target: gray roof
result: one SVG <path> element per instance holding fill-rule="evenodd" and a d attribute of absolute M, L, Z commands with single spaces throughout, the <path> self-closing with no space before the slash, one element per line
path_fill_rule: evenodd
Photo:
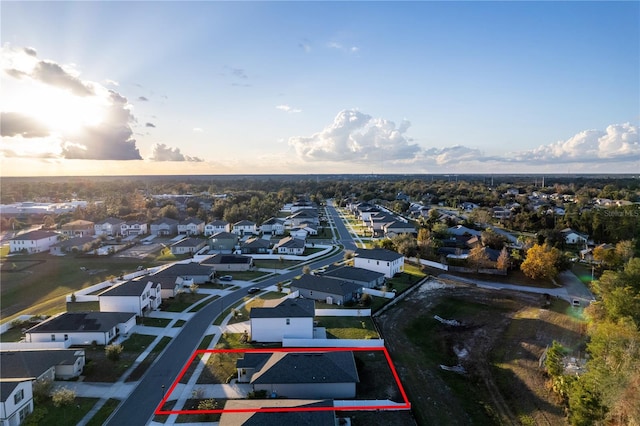
<path fill-rule="evenodd" d="M 294 248 L 304 248 L 306 243 L 305 242 L 305 241 L 301 239 L 295 238 L 289 236 L 282 239 L 277 243 L 277 247 Z"/>
<path fill-rule="evenodd" d="M 291 285 L 292 288 L 298 288 L 321 292 L 331 294 L 342 296 L 351 294 L 359 291 L 362 289 L 362 285 L 340 280 L 311 275 L 307 274 L 303 274 L 299 279 L 292 280 Z"/>
<path fill-rule="evenodd" d="M 166 217 L 162 217 L 164 218 L 160 218 L 152 223 L 152 225 L 158 225 L 165 224 L 172 225 L 176 225 L 178 224 L 178 220 Z"/>
<path fill-rule="evenodd" d="M 204 222 L 204 221 L 198 218 L 197 218 L 189 217 L 191 218 L 187 218 L 179 222 L 180 225 L 184 225 L 195 224 L 197 225 L 205 223 Z"/>
<path fill-rule="evenodd" d="M 135 313 L 115 312 L 66 312 L 58 316 L 53 317 L 27 330 L 27 333 L 78 332 L 105 332 L 111 330 L 119 324 L 127 322 L 136 315 Z"/>
<path fill-rule="evenodd" d="M 115 285 L 105 290 L 99 294 L 99 297 L 106 296 L 134 296 L 138 297 L 142 295 L 150 280 L 144 278 L 141 280 L 129 280 L 117 285 Z M 156 286 L 152 284 L 152 288 Z"/>
<path fill-rule="evenodd" d="M 233 264 L 251 264 L 252 260 L 252 257 L 243 255 L 227 254 L 215 254 L 208 258 L 204 264 L 208 265 Z"/>
<path fill-rule="evenodd" d="M 219 426 L 284 426 L 288 425 L 305 426 L 336 426 L 335 414 L 333 410 L 299 411 L 259 412 L 255 411 L 243 412 L 228 412 L 232 410 L 254 410 L 266 408 L 273 409 L 281 408 L 285 409 L 294 407 L 299 408 L 333 407 L 333 402 L 329 400 L 312 400 L 278 399 L 258 400 L 253 399 L 249 400 L 227 400 L 219 422 Z"/>
<path fill-rule="evenodd" d="M 38 378 L 48 370 L 57 365 L 73 365 L 79 356 L 84 356 L 84 350 L 72 350 L 52 349 L 54 350 L 4 351 L 0 351 L 0 377 L 6 379 Z"/>
<path fill-rule="evenodd" d="M 270 241 L 259 237 L 254 237 L 249 239 L 248 239 L 243 243 L 240 245 L 244 248 L 267 248 L 271 245 Z"/>
<path fill-rule="evenodd" d="M 63 248 L 63 249 L 82 246 L 88 243 L 92 243 L 99 240 L 99 239 L 92 236 L 86 236 L 84 237 L 76 237 L 67 239 L 57 243 L 53 246 Z"/>
<path fill-rule="evenodd" d="M 124 223 L 125 221 L 121 219 L 110 217 L 102 221 L 96 223 L 96 225 L 111 224 L 111 225 Z"/>
<path fill-rule="evenodd" d="M 310 299 L 283 299 L 278 305 L 271 307 L 253 307 L 250 311 L 250 318 L 302 318 L 309 317 L 313 318 L 315 314 L 315 302 Z"/>
<path fill-rule="evenodd" d="M 330 278 L 347 280 L 345 281 L 374 282 L 385 276 L 384 274 L 379 272 L 369 270 L 362 268 L 346 266 L 332 266 L 327 271 L 322 274 L 322 276 Z"/>
<path fill-rule="evenodd" d="M 150 279 L 154 279 L 157 277 L 172 277 L 185 276 L 204 275 L 208 276 L 214 273 L 214 268 L 210 266 L 203 265 L 196 262 L 192 262 L 188 263 L 180 263 L 174 264 L 152 275 Z"/>
<path fill-rule="evenodd" d="M 234 227 L 241 226 L 255 226 L 256 224 L 257 223 L 247 220 L 242 220 L 233 224 Z"/>
<path fill-rule="evenodd" d="M 10 240 L 13 241 L 17 241 L 21 240 L 26 241 L 39 240 L 51 237 L 58 236 L 58 234 L 54 232 L 41 230 L 37 230 L 28 232 L 15 237 Z"/>
<path fill-rule="evenodd" d="M 351 351 L 330 351 L 326 352 L 274 352 L 266 359 L 260 354 L 246 353 L 245 358 L 258 355 L 261 362 L 257 366 L 256 370 L 251 379 L 251 384 L 292 384 L 335 383 L 358 383 L 359 379 L 353 355 Z"/>
<path fill-rule="evenodd" d="M 223 220 L 213 220 L 207 224 L 207 226 L 220 227 L 220 226 L 224 227 L 230 223 Z"/>
<path fill-rule="evenodd" d="M 171 245 L 171 247 L 197 247 L 197 246 L 206 244 L 206 240 L 195 238 L 186 238 L 176 243 Z"/>
<path fill-rule="evenodd" d="M 31 380 L 7 379 L 3 377 L 0 380 L 0 402 L 4 402 L 8 399 L 19 383 L 26 381 L 30 381 Z"/>
<path fill-rule="evenodd" d="M 210 239 L 230 239 L 237 240 L 238 238 L 237 234 L 235 234 L 230 232 L 226 232 L 222 231 L 224 232 L 219 232 L 211 236 Z"/>
<path fill-rule="evenodd" d="M 389 261 L 394 261 L 399 259 L 404 256 L 396 252 L 385 249 L 380 248 L 372 249 L 366 249 L 358 248 L 355 253 L 357 257 L 376 260 Z"/>

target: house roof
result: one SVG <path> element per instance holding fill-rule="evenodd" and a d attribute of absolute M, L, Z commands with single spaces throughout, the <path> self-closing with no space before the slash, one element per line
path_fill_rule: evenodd
<path fill-rule="evenodd" d="M 386 261 L 394 261 L 403 258 L 403 255 L 396 252 L 385 249 L 379 248 L 373 249 L 369 249 L 357 248 L 355 254 L 355 255 L 361 258 Z"/>
<path fill-rule="evenodd" d="M 150 282 L 150 281 L 144 279 L 140 280 L 134 280 L 126 281 L 120 284 L 111 287 L 102 292 L 98 295 L 99 297 L 106 296 L 134 296 L 138 297 L 142 295 Z"/>
<path fill-rule="evenodd" d="M 0 376 L 4 379 L 38 378 L 48 370 L 57 365 L 73 365 L 79 356 L 84 356 L 84 350 L 74 350 L 52 349 L 54 350 L 4 351 L 0 351 Z"/>
<path fill-rule="evenodd" d="M 248 226 L 255 226 L 256 224 L 257 223 L 247 220 L 242 220 L 233 224 L 233 227 Z"/>
<path fill-rule="evenodd" d="M 303 274 L 299 279 L 292 280 L 291 285 L 292 288 L 299 288 L 342 296 L 348 295 L 361 290 L 363 286 L 351 282 L 317 276 L 307 274 Z"/>
<path fill-rule="evenodd" d="M 72 229 L 78 229 L 93 228 L 94 226 L 94 222 L 83 220 L 75 220 L 62 225 L 61 224 L 61 229 L 65 230 Z"/>
<path fill-rule="evenodd" d="M 251 384 L 303 384 L 326 383 L 358 383 L 359 379 L 353 354 L 349 351 L 331 351 L 329 352 L 275 352 L 265 360 L 261 357 L 261 363 L 257 366 L 256 371 L 251 378 Z M 245 358 L 256 354 L 246 353 Z"/>
<path fill-rule="evenodd" d="M 207 222 L 207 226 L 218 227 L 224 227 L 230 223 L 223 220 L 214 220 L 208 223 Z"/>
<path fill-rule="evenodd" d="M 11 241 L 28 241 L 39 240 L 48 238 L 53 237 L 57 237 L 58 235 L 57 233 L 49 231 L 37 230 L 33 230 L 35 231 L 28 232 L 20 235 L 11 239 Z"/>
<path fill-rule="evenodd" d="M 62 314 L 51 318 L 27 330 L 27 333 L 78 332 L 105 332 L 112 329 L 119 324 L 127 322 L 136 315 L 135 313 L 115 312 L 66 312 Z"/>
<path fill-rule="evenodd" d="M 201 239 L 197 238 L 186 238 L 184 239 L 171 245 L 171 247 L 197 247 L 197 246 L 206 244 L 206 240 Z"/>
<path fill-rule="evenodd" d="M 286 399 L 276 399 L 260 400 L 253 399 L 249 400 L 227 400 L 219 422 L 219 426 L 281 426 L 285 425 L 308 426 L 336 426 L 335 412 L 331 410 L 301 411 L 291 411 L 265 412 L 252 411 L 246 412 L 228 412 L 232 410 L 251 410 L 267 408 L 273 409 L 280 408 L 303 408 L 332 407 L 334 403 L 330 400 L 308 400 Z"/>
<path fill-rule="evenodd" d="M 164 217 L 152 222 L 152 225 L 158 225 L 167 224 L 172 226 L 178 224 L 178 220 L 166 217 Z"/>
<path fill-rule="evenodd" d="M 262 225 L 269 225 L 282 224 L 284 223 L 284 219 L 272 217 L 264 221 Z"/>
<path fill-rule="evenodd" d="M 222 239 L 230 239 L 237 240 L 238 236 L 235 234 L 230 232 L 226 232 L 222 231 L 224 232 L 219 232 L 211 236 L 210 239 L 217 239 L 215 240 Z"/>
<path fill-rule="evenodd" d="M 26 381 L 31 381 L 31 379 L 24 380 L 14 379 L 16 380 L 8 379 L 3 377 L 0 380 L 0 402 L 6 402 L 11 395 L 19 384 Z"/>
<path fill-rule="evenodd" d="M 282 247 L 289 248 L 304 248 L 305 246 L 305 241 L 303 240 L 289 236 L 282 239 L 277 243 L 276 248 Z"/>
<path fill-rule="evenodd" d="M 270 244 L 271 244 L 270 241 L 259 237 L 253 237 L 248 239 L 240 245 L 243 247 L 246 248 L 269 248 Z"/>
<path fill-rule="evenodd" d="M 84 237 L 77 237 L 66 240 L 61 241 L 55 244 L 54 243 L 54 247 L 68 248 L 82 246 L 85 244 L 100 240 L 92 236 L 86 236 Z"/>
<path fill-rule="evenodd" d="M 199 225 L 204 223 L 204 221 L 198 218 L 187 218 L 179 222 L 179 225 L 188 225 L 192 224 Z"/>
<path fill-rule="evenodd" d="M 194 276 L 204 275 L 208 276 L 214 273 L 214 268 L 210 266 L 200 264 L 196 262 L 191 262 L 189 263 L 180 263 L 174 264 L 153 274 L 150 279 L 153 279 L 163 277 Z"/>
<path fill-rule="evenodd" d="M 334 279 L 342 279 L 348 281 L 371 282 L 377 281 L 385 275 L 383 273 L 369 270 L 362 268 L 346 266 L 340 266 L 332 265 L 322 275 L 322 276 Z"/>
<path fill-rule="evenodd" d="M 416 230 L 415 226 L 411 224 L 400 221 L 395 221 L 388 223 L 384 226 L 387 230 L 392 229 L 390 230 L 397 229 L 410 229 L 414 231 Z"/>
<path fill-rule="evenodd" d="M 227 254 L 214 254 L 206 260 L 206 265 L 213 264 L 211 265 L 230 264 L 250 264 L 252 261 L 252 257 L 243 255 Z"/>
<path fill-rule="evenodd" d="M 308 317 L 313 318 L 315 314 L 315 302 L 310 299 L 283 299 L 278 305 L 271 307 L 255 307 L 250 310 L 250 318 L 306 318 Z"/>
<path fill-rule="evenodd" d="M 119 219 L 117 218 L 109 217 L 102 221 L 96 223 L 96 225 L 100 225 L 109 224 L 113 225 L 118 224 L 124 223 L 124 220 Z"/>

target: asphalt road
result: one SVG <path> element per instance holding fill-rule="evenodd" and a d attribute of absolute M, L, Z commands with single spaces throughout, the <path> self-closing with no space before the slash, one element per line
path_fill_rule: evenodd
<path fill-rule="evenodd" d="M 131 425 L 146 425 L 152 421 L 155 410 L 163 397 L 163 390 L 166 391 L 176 379 L 179 373 L 196 349 L 210 324 L 228 307 L 243 298 L 248 293 L 244 287 L 214 301 L 197 312 L 182 328 L 180 334 L 175 337 L 156 361 L 147 371 L 135 389 L 127 399 L 123 401 L 105 424 L 112 426 Z M 331 216 L 338 234 L 337 238 L 346 249 L 355 250 L 356 246 L 343 222 L 330 202 L 327 207 L 327 213 Z M 281 281 L 290 279 L 300 274 L 302 267 L 286 273 L 252 285 L 261 288 L 267 287 Z M 342 252 L 341 252 L 308 265 L 313 269 L 344 259 Z"/>

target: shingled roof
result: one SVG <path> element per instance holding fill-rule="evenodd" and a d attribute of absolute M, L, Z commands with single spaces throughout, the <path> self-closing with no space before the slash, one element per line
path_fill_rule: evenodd
<path fill-rule="evenodd" d="M 291 285 L 292 288 L 299 288 L 342 296 L 352 294 L 359 291 L 362 287 L 362 285 L 340 280 L 329 278 L 305 274 L 303 274 L 298 280 L 292 280 Z"/>
<path fill-rule="evenodd" d="M 135 313 L 115 312 L 66 312 L 58 316 L 53 317 L 33 327 L 25 332 L 30 333 L 70 332 L 105 332 L 110 330 L 119 324 L 127 322 L 136 315 Z"/>
<path fill-rule="evenodd" d="M 315 302 L 310 299 L 283 299 L 278 305 L 271 307 L 253 307 L 250 312 L 250 318 L 297 318 L 314 317 L 315 313 Z"/>
<path fill-rule="evenodd" d="M 255 411 L 243 412 L 229 412 L 233 410 L 252 410 L 265 408 L 274 409 L 301 408 L 332 407 L 334 403 L 330 400 L 313 400 L 279 399 L 258 400 L 253 399 L 249 400 L 227 400 L 219 422 L 220 426 L 281 426 L 285 425 L 308 426 L 335 426 L 336 422 L 335 415 L 332 410 L 305 411 L 296 411 L 260 412 Z"/>

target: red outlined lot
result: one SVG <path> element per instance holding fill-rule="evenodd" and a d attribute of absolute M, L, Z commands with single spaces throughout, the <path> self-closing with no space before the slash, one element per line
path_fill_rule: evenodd
<path fill-rule="evenodd" d="M 196 350 L 186 364 L 157 407 L 154 414 L 159 415 L 184 414 L 211 414 L 234 413 L 312 411 L 355 411 L 390 410 L 407 410 L 411 407 L 404 389 L 399 379 L 397 372 L 385 347 L 352 347 L 342 348 L 338 347 L 322 348 L 281 348 L 259 349 L 232 349 Z M 374 405 L 362 404 L 363 400 L 353 400 L 354 404 L 350 406 L 346 405 L 325 407 L 303 407 L 253 408 L 201 410 L 163 410 L 162 408 L 170 398 L 172 393 L 197 356 L 202 354 L 231 353 L 243 354 L 248 353 L 300 352 L 329 352 L 336 351 L 368 352 L 381 351 L 385 357 L 403 401 L 392 405 Z"/>

